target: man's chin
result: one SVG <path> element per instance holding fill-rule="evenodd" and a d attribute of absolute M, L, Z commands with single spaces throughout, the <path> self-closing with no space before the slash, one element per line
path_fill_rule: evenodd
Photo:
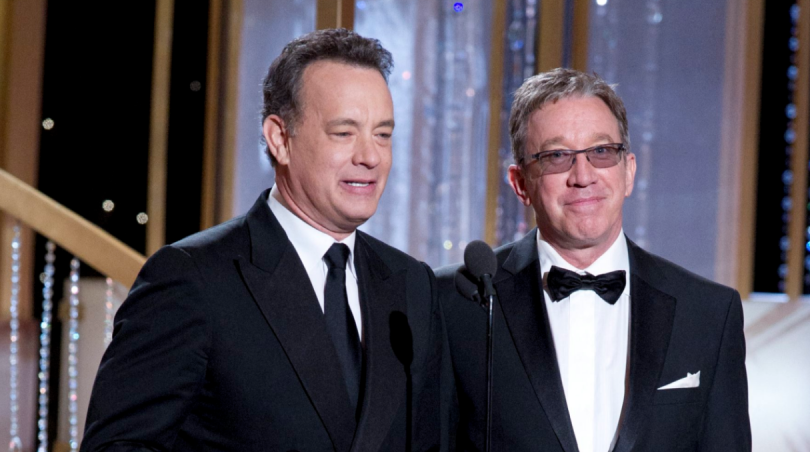
<path fill-rule="evenodd" d="M 344 214 L 344 218 L 340 227 L 348 230 L 352 231 L 356 229 L 367 222 L 373 215 L 376 209 L 375 207 L 374 211 L 368 212 L 369 211 L 357 212 L 349 212 Z"/>

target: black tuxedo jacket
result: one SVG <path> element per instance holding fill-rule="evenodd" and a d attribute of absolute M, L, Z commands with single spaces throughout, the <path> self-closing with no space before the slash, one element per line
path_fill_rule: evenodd
<path fill-rule="evenodd" d="M 701 278 L 665 260 L 648 253 L 628 240 L 631 280 L 631 298 L 628 384 L 615 451 L 714 451 L 731 452 L 751 450 L 742 308 L 738 292 Z M 569 415 L 544 302 L 536 240 L 536 229 L 524 238 L 496 250 L 499 265 L 493 281 L 499 297 L 494 319 L 494 340 L 493 451 L 578 452 L 578 448 Z M 440 301 L 443 309 L 457 388 L 456 409 L 451 419 L 451 430 L 456 432 L 457 450 L 483 450 L 486 421 L 486 312 L 456 292 L 453 278 L 457 267 L 447 267 L 437 271 Z M 700 370 L 699 388 L 662 390 L 656 389 Z"/>
<path fill-rule="evenodd" d="M 114 338 L 103 359 L 92 391 L 82 451 L 404 451 L 407 445 L 415 451 L 439 449 L 439 373 L 443 335 L 433 273 L 426 265 L 358 231 L 354 253 L 360 291 L 364 337 L 363 389 L 358 417 L 351 406 L 334 348 L 312 285 L 295 250 L 266 203 L 269 190 L 264 192 L 248 214 L 161 249 L 146 264 L 116 316 Z"/>

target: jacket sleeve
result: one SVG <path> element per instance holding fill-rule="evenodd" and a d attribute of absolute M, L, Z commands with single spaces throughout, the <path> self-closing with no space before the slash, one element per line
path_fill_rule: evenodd
<path fill-rule="evenodd" d="M 206 369 L 210 334 L 206 316 L 199 272 L 189 254 L 177 248 L 165 247 L 147 261 L 127 298 L 116 315 L 113 339 L 103 358 L 93 387 L 81 452 L 97 451 L 122 452 L 171 450 L 177 433 L 203 383 Z"/>
<path fill-rule="evenodd" d="M 745 343 L 742 306 L 739 294 L 735 291 L 732 297 L 724 328 L 714 380 L 709 395 L 703 421 L 703 428 L 699 446 L 700 451 L 709 451 L 750 452 L 752 448 L 751 432 L 748 407 L 748 399 L 747 376 L 745 366 Z"/>

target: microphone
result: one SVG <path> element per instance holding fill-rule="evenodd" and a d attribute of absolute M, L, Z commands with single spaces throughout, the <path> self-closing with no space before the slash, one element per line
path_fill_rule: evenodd
<path fill-rule="evenodd" d="M 497 295 L 492 282 L 492 278 L 497 270 L 498 264 L 496 256 L 490 246 L 483 241 L 475 240 L 468 244 L 464 252 L 464 261 L 466 269 L 478 284 L 477 290 L 473 290 L 469 287 L 474 285 L 462 272 L 463 267 L 458 271 L 455 277 L 456 287 L 463 295 L 470 294 L 469 298 L 475 300 L 475 296 L 478 296 L 478 302 L 487 310 L 487 347 L 486 351 L 487 373 L 486 413 L 485 452 L 491 452 L 492 424 L 493 420 L 492 413 L 493 378 L 493 310 Z"/>
<path fill-rule="evenodd" d="M 469 243 L 465 249 L 464 254 L 464 261 L 466 269 L 478 283 L 479 289 L 483 289 L 483 301 L 489 303 L 490 299 L 495 296 L 495 290 L 492 284 L 492 278 L 497 270 L 497 259 L 491 247 L 486 243 L 480 240 L 476 240 Z"/>

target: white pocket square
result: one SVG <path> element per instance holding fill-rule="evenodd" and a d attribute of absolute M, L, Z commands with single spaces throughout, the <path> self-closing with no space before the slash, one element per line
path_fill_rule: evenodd
<path fill-rule="evenodd" d="M 688 373 L 687 372 L 687 376 L 657 389 L 660 390 L 678 389 L 687 388 L 696 388 L 700 386 L 700 372 L 699 370 L 696 374 Z"/>

